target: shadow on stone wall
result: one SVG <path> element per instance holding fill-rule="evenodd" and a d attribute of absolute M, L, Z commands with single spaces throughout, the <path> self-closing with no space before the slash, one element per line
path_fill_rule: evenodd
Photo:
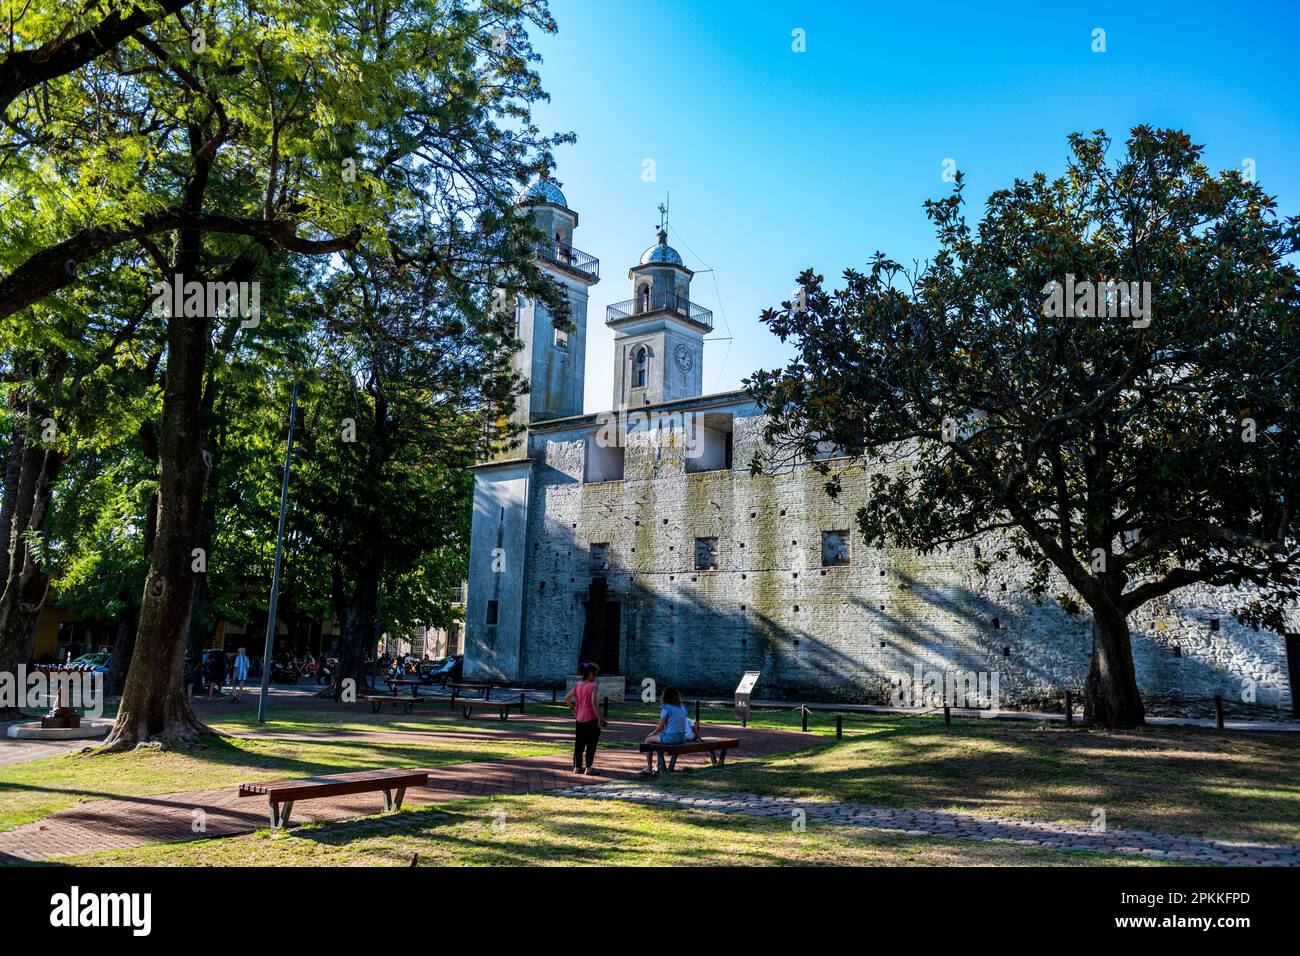
<path fill-rule="evenodd" d="M 646 586 L 646 572 L 633 573 L 616 565 L 605 570 L 612 600 L 622 601 L 621 658 L 625 677 L 635 685 L 646 678 L 693 693 L 730 696 L 745 670 L 762 672 L 756 696 L 825 702 L 888 703 L 893 675 L 913 676 L 914 669 L 996 674 L 1001 703 L 1040 706 L 1061 700 L 1067 689 L 1081 696 L 1091 652 L 1091 620 L 1086 610 L 1072 615 L 1048 597 L 1039 603 L 1028 592 L 1003 592 L 995 598 L 986 591 L 950 581 L 937 583 L 905 571 L 889 570 L 878 585 L 835 587 L 822 580 L 800 588 L 789 586 L 789 569 L 751 570 L 743 592 L 735 588 L 737 572 L 676 572 L 674 585 L 662 580 L 667 572 L 653 574 L 669 591 Z M 1257 704 L 1241 706 L 1242 678 L 1194 652 L 1175 657 L 1168 642 L 1134 624 L 1133 641 L 1139 684 L 1148 705 L 1212 713 L 1214 694 L 1221 694 L 1232 712 L 1283 715 L 1291 703 L 1285 693 L 1261 691 Z M 557 684 L 574 669 L 582 639 L 583 600 L 593 574 L 572 572 L 587 545 L 567 535 L 553 546 L 570 554 L 568 566 L 556 562 L 550 573 L 530 571 L 529 601 L 543 601 L 545 619 L 569 622 L 567 636 L 530 634 L 525 640 L 525 680 Z M 780 599 L 767 598 L 761 608 L 742 604 L 744 593 L 765 593 L 765 574 Z M 567 583 L 539 594 L 533 573 Z"/>

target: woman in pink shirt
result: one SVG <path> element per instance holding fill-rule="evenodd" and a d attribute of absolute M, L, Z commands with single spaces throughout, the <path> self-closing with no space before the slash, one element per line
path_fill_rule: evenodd
<path fill-rule="evenodd" d="M 596 702 L 598 667 L 592 662 L 580 666 L 581 680 L 566 694 L 565 704 L 573 710 L 575 719 L 574 773 L 590 775 L 601 728 L 607 724 L 597 713 Z M 583 760 L 585 750 L 585 770 Z"/>

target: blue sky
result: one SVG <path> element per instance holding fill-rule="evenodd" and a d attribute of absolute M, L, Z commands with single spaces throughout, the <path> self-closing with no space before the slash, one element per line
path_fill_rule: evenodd
<path fill-rule="evenodd" d="M 691 297 L 715 312 L 715 331 L 704 352 L 704 392 L 733 389 L 754 369 L 782 364 L 787 350 L 757 320 L 762 309 L 788 296 L 799 271 L 810 265 L 831 279 L 880 250 L 903 262 L 931 257 L 936 246 L 921 203 L 950 189 L 940 178 L 948 157 L 965 173 L 972 219 L 989 193 L 1037 170 L 1058 174 L 1066 164 L 1068 133 L 1104 128 L 1118 141 L 1138 122 L 1182 128 L 1203 145 L 1211 168 L 1237 168 L 1249 157 L 1265 190 L 1278 198 L 1280 215 L 1300 214 L 1300 113 L 1293 66 L 1300 43 L 1300 3 L 992 4 L 803 2 L 760 0 L 551 0 L 560 31 L 536 39 L 543 85 L 553 99 L 535 111 L 542 128 L 573 130 L 579 142 L 559 150 L 556 176 L 581 220 L 573 244 L 601 258 L 602 281 L 593 289 L 589 315 L 586 410 L 611 407 L 612 335 L 604 325 L 604 305 L 631 297 L 626 271 L 654 239 L 658 204 L 671 192 L 671 242 L 697 274 Z M 1105 29 L 1106 52 L 1092 52 L 1095 28 Z M 806 53 L 791 50 L 795 29 L 804 30 Z M 646 158 L 655 160 L 655 183 L 641 179 Z"/>

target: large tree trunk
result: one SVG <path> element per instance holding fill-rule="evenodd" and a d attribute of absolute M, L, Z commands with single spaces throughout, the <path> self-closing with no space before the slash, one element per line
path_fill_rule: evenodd
<path fill-rule="evenodd" d="M 209 558 L 212 554 L 217 518 L 219 488 L 217 484 L 217 471 L 221 464 L 227 439 L 227 416 L 215 414 L 219 389 L 217 375 L 220 358 L 231 347 L 238 324 L 231 322 L 220 344 L 220 348 L 211 365 L 202 394 L 201 415 L 205 421 L 212 421 L 215 416 L 221 423 L 214 438 L 210 443 L 210 467 L 205 492 L 202 499 L 198 545 Z M 196 578 L 188 643 L 188 650 L 195 662 L 199 662 L 203 650 L 211 646 L 216 630 L 216 623 L 210 619 L 210 596 L 207 573 Z"/>
<path fill-rule="evenodd" d="M 364 667 L 367 649 L 373 651 L 375 630 L 378 622 L 378 603 L 380 580 L 380 565 L 377 561 L 361 569 L 358 573 L 352 597 L 344 611 L 338 661 L 331 683 L 321 694 L 340 701 L 348 680 L 354 682 L 350 685 L 359 694 L 370 688 L 369 675 Z"/>
<path fill-rule="evenodd" d="M 166 366 L 159 448 L 159 482 L 157 496 L 157 529 L 145 583 L 136 642 L 116 722 L 100 753 L 123 750 L 147 743 L 186 745 L 212 731 L 198 720 L 189 706 L 183 684 L 184 661 L 189 633 L 195 579 L 192 565 L 200 531 L 201 504 L 211 463 L 203 446 L 202 401 L 210 338 L 211 317 L 195 317 L 173 314 L 166 319 Z M 189 143 L 194 169 L 185 187 L 184 208 L 193 215 L 201 212 L 215 149 L 198 124 L 189 127 Z M 201 280 L 202 232 L 183 228 L 178 233 L 173 262 L 175 279 L 182 284 L 191 277 Z M 184 311 L 175 303 L 173 313 Z"/>
<path fill-rule="evenodd" d="M 146 579 L 135 646 L 115 726 L 101 750 L 105 752 L 129 749 L 143 743 L 186 744 L 211 731 L 195 717 L 185 697 L 182 682 L 194 590 L 193 552 L 198 541 L 202 496 L 208 473 L 208 461 L 202 445 L 200 403 L 209 332 L 209 319 L 173 316 L 168 319 L 166 376 L 161 429 L 157 524 L 150 569 Z"/>
<path fill-rule="evenodd" d="M 209 596 L 206 573 L 196 576 L 191 608 L 191 617 L 185 651 L 190 654 L 195 662 L 199 662 L 203 650 L 211 646 L 215 631 L 213 624 L 209 619 Z M 210 535 L 204 533 L 200 535 L 200 546 L 206 555 L 211 555 L 211 544 Z"/>
<path fill-rule="evenodd" d="M 1144 725 L 1144 709 L 1137 683 L 1131 648 L 1131 637 L 1126 617 L 1119 612 L 1094 608 L 1092 656 L 1085 691 L 1085 721 L 1112 729 L 1126 727 Z"/>

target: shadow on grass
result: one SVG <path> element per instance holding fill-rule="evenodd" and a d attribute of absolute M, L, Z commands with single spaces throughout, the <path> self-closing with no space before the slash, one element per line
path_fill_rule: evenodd
<path fill-rule="evenodd" d="M 1088 824 L 1095 808 L 1105 809 L 1110 826 L 1294 841 L 1300 836 L 1300 752 L 1297 741 L 1266 734 L 1230 734 L 1197 728 L 1161 728 L 1119 733 L 1064 729 L 1049 725 L 992 727 L 981 722 L 957 720 L 950 728 L 937 721 L 880 722 L 832 747 L 740 763 L 709 774 L 668 778 L 665 786 L 842 800 L 900 807 L 951 808 Z"/>

